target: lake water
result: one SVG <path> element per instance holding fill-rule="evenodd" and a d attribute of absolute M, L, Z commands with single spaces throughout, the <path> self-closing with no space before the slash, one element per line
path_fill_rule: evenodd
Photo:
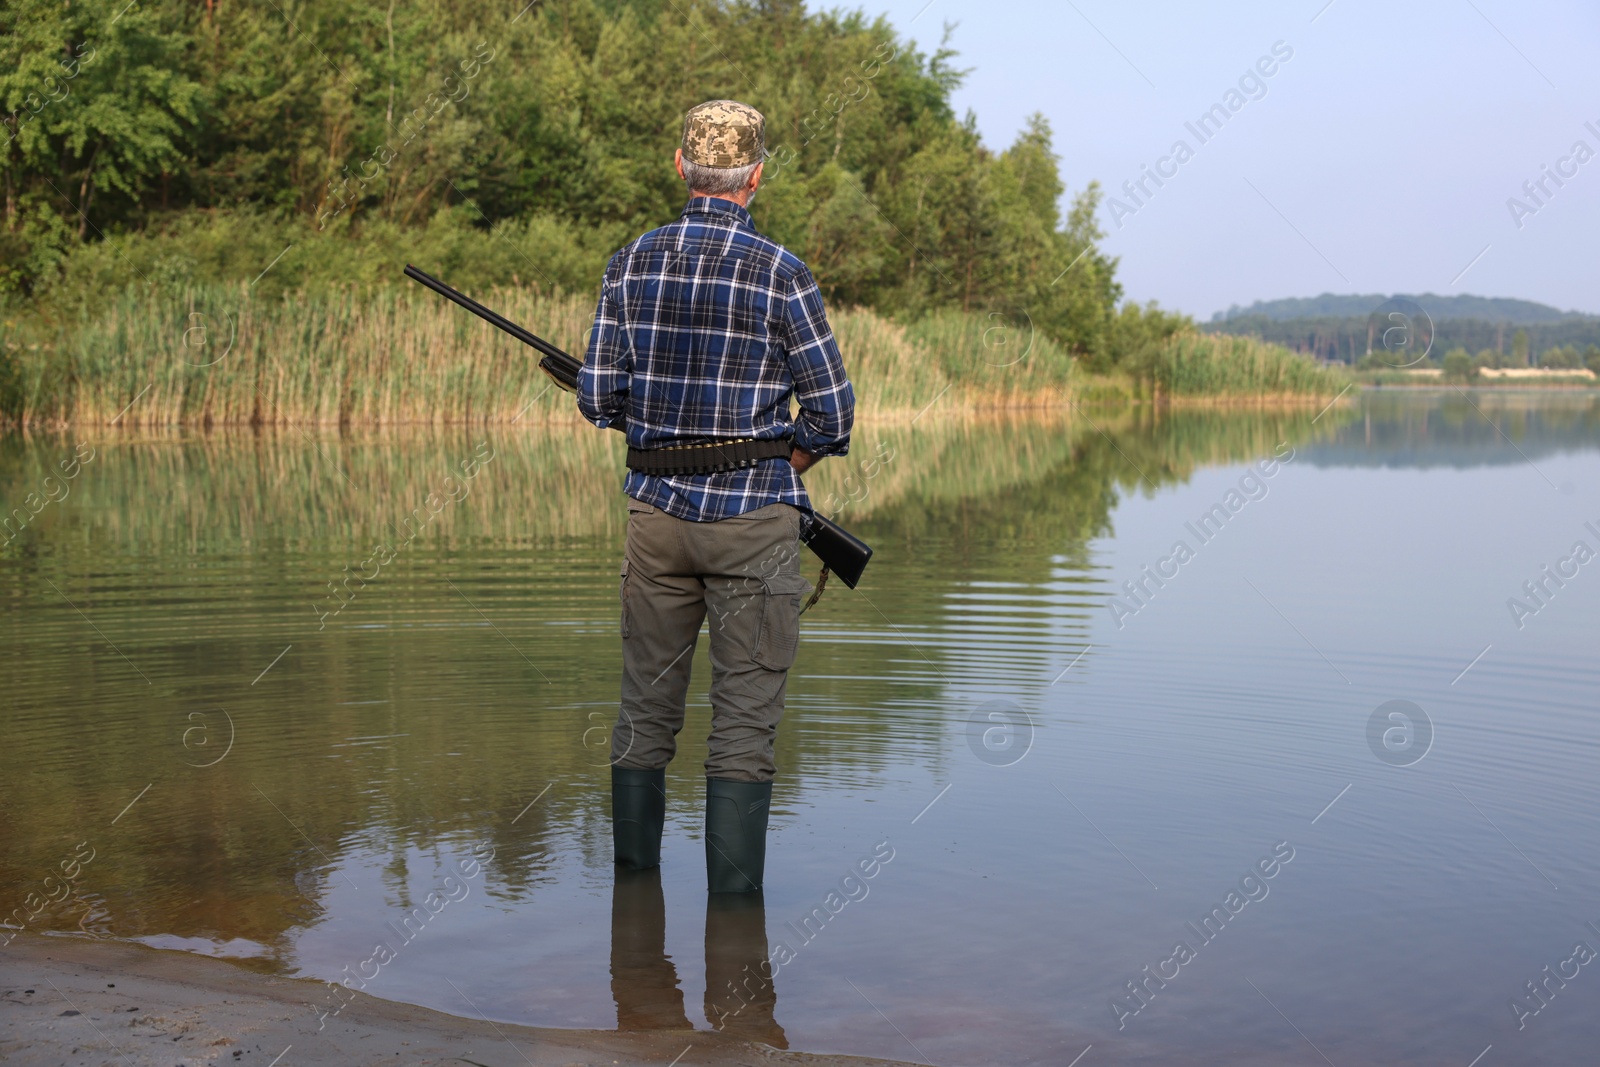
<path fill-rule="evenodd" d="M 681 755 L 671 769 L 662 873 L 613 885 L 605 742 L 618 691 L 617 578 L 623 520 L 617 440 L 563 427 L 415 435 L 222 434 L 159 438 L 97 430 L 0 442 L 0 503 L 28 520 L 0 549 L 6 758 L 0 911 L 14 922 L 230 957 L 259 970 L 329 979 L 360 974 L 369 993 L 464 1015 L 559 1027 L 722 1027 L 784 1047 L 956 1064 L 1505 1064 L 1576 1064 L 1600 1035 L 1600 939 L 1600 669 L 1600 400 L 1594 393 L 1370 393 L 1325 413 L 1098 413 L 1066 421 L 926 421 L 858 434 L 855 454 L 812 477 L 816 497 L 878 550 L 860 591 L 834 587 L 807 617 L 781 735 L 764 907 L 707 912 L 699 823 L 708 662 L 702 641 Z M 730 1001 L 726 984 L 773 952 L 773 983 Z"/>

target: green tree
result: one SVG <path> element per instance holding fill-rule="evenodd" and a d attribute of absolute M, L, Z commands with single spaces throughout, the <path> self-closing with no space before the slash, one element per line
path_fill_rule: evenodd
<path fill-rule="evenodd" d="M 1575 348 L 1559 346 L 1545 350 L 1539 357 L 1539 366 L 1548 369 L 1578 369 L 1582 365 L 1579 353 Z"/>
<path fill-rule="evenodd" d="M 1463 348 L 1455 348 L 1446 353 L 1442 360 L 1443 380 L 1450 382 L 1471 383 L 1479 378 L 1479 370 L 1470 354 Z"/>
<path fill-rule="evenodd" d="M 1193 322 L 1185 315 L 1161 311 L 1153 300 L 1142 307 L 1130 300 L 1111 321 L 1109 341 L 1105 351 L 1089 362 L 1090 369 L 1103 371 L 1119 365 L 1141 374 L 1152 364 L 1162 345 L 1180 330 L 1193 327 Z"/>
<path fill-rule="evenodd" d="M 26 256 L 35 274 L 58 259 L 69 233 L 82 242 L 106 222 L 149 200 L 184 157 L 188 139 L 199 117 L 199 85 L 184 73 L 187 40 L 183 13 L 170 4 L 151 9 L 131 5 L 113 19 L 99 10 L 34 0 L 14 0 L 0 12 L 0 72 L 0 110 L 5 110 L 8 141 L 0 155 L 6 198 L 6 230 L 27 242 Z"/>

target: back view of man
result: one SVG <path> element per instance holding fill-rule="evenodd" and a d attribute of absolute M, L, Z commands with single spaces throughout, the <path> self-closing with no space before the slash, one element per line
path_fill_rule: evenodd
<path fill-rule="evenodd" d="M 691 195 L 679 219 L 625 246 L 607 265 L 578 393 L 580 412 L 597 426 L 623 425 L 629 446 L 627 546 L 621 572 L 623 681 L 611 753 L 615 861 L 629 869 L 658 866 L 665 805 L 665 767 L 675 754 L 699 629 L 709 617 L 712 672 L 705 839 L 710 892 L 750 892 L 762 886 L 775 735 L 797 646 L 800 603 L 809 586 L 799 573 L 798 538 L 810 504 L 799 476 L 821 456 L 846 454 L 853 417 L 853 395 L 813 277 L 800 260 L 756 231 L 746 208 L 763 177 L 764 119 L 754 108 L 725 99 L 700 105 L 687 113 L 675 164 Z"/>

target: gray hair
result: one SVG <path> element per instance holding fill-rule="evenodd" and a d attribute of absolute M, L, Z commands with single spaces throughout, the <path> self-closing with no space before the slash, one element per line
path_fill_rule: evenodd
<path fill-rule="evenodd" d="M 742 167 L 730 168 L 720 168 L 706 167 L 692 162 L 686 157 L 681 160 L 686 183 L 690 192 L 719 196 L 736 194 L 747 185 L 756 168 L 761 165 L 760 161 Z"/>

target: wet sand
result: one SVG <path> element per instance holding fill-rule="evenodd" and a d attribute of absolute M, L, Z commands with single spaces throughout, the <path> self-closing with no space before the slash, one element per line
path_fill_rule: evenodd
<path fill-rule="evenodd" d="M 324 983 L 256 974 L 224 961 L 119 942 L 20 934 L 0 952 L 0 1061 L 13 1067 L 193 1067 L 204 1064 L 298 1067 L 311 1064 L 477 1064 L 483 1067 L 566 1067 L 570 1065 L 676 1067 L 894 1067 L 894 1061 L 783 1052 L 712 1032 L 686 1030 L 628 1033 L 534 1028 L 452 1016 L 359 993 L 337 1017 L 329 1017 L 322 1031 L 310 1006 L 325 990 Z"/>

